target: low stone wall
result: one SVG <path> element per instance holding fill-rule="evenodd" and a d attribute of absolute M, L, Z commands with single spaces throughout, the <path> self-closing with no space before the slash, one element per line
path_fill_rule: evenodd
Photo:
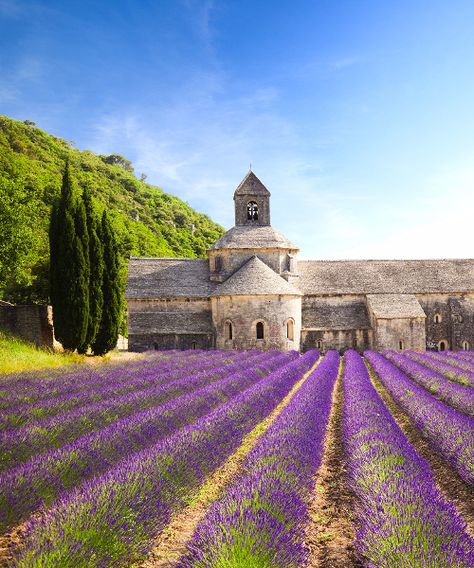
<path fill-rule="evenodd" d="M 52 317 L 52 310 L 51 306 L 39 305 L 14 305 L 4 302 L 0 302 L 0 327 L 9 332 L 28 341 L 32 342 L 38 345 L 52 348 L 55 347 Z"/>

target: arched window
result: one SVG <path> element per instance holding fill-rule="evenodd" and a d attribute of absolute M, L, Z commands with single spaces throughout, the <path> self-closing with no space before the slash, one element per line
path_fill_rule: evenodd
<path fill-rule="evenodd" d="M 195 350 L 196 348 L 196 342 L 192 342 L 191 347 L 191 349 Z"/>
<path fill-rule="evenodd" d="M 158 343 L 156 342 L 154 342 L 153 345 L 154 350 L 158 350 L 159 348 Z"/>
<path fill-rule="evenodd" d="M 317 340 L 316 343 L 316 349 L 321 350 L 323 346 L 322 342 L 321 340 Z"/>
<path fill-rule="evenodd" d="M 470 347 L 470 346 L 469 342 L 465 340 L 465 341 L 462 342 L 462 350 L 467 351 L 469 351 Z"/>
<path fill-rule="evenodd" d="M 264 339 L 264 323 L 260 321 L 256 323 L 256 338 L 257 340 L 262 339 Z"/>
<path fill-rule="evenodd" d="M 441 323 L 442 319 L 440 314 L 438 313 L 437 312 L 434 316 L 434 323 Z"/>
<path fill-rule="evenodd" d="M 438 351 L 444 351 L 448 348 L 448 344 L 447 341 L 443 340 L 440 340 L 438 344 Z"/>
<path fill-rule="evenodd" d="M 259 220 L 258 219 L 258 206 L 256 202 L 254 201 L 250 201 L 247 205 L 247 219 L 253 221 Z"/>
<path fill-rule="evenodd" d="M 233 338 L 233 327 L 231 322 L 230 321 L 226 321 L 228 322 L 225 322 L 225 339 L 228 340 L 232 340 Z"/>
<path fill-rule="evenodd" d="M 286 326 L 286 331 L 287 339 L 291 340 L 292 342 L 294 339 L 294 323 L 291 319 L 287 321 Z"/>
<path fill-rule="evenodd" d="M 403 340 L 399 340 L 399 350 L 402 351 L 404 350 L 404 342 Z"/>

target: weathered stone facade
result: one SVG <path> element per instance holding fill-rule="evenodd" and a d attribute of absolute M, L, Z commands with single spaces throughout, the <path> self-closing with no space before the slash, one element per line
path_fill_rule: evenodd
<path fill-rule="evenodd" d="M 14 305 L 7 302 L 0 301 L 0 327 L 13 334 L 23 338 L 38 345 L 53 348 L 57 345 L 54 338 L 52 319 L 52 311 L 51 306 L 41 305 Z"/>
<path fill-rule="evenodd" d="M 208 251 L 208 259 L 159 259 L 131 258 L 126 295 L 129 315 L 129 350 L 181 348 L 224 349 L 332 349 L 415 349 L 470 349 L 474 344 L 474 260 L 304 261 L 296 260 L 299 249 L 270 225 L 270 193 L 253 172 L 249 172 L 236 190 L 234 196 L 236 225 L 221 237 Z"/>

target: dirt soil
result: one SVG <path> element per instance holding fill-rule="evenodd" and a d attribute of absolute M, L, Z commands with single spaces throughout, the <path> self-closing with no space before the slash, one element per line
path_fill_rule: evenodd
<path fill-rule="evenodd" d="M 353 504 L 353 496 L 345 481 L 345 466 L 342 442 L 342 407 L 343 403 L 342 380 L 342 363 L 340 371 L 332 396 L 332 408 L 325 440 L 325 445 L 322 463 L 316 476 L 314 488 L 309 506 L 311 520 L 306 529 L 306 537 L 305 541 L 310 550 L 310 555 L 307 567 L 312 568 L 349 568 L 362 567 L 354 548 L 355 530 L 352 518 Z"/>

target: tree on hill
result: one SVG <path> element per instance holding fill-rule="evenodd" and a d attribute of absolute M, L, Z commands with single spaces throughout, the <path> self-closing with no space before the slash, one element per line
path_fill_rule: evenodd
<path fill-rule="evenodd" d="M 102 355 L 114 348 L 117 342 L 118 338 L 122 314 L 122 287 L 120 275 L 120 263 L 117 245 L 113 231 L 106 211 L 104 211 L 101 224 L 101 239 L 103 246 L 104 267 L 102 288 L 103 296 L 103 303 L 102 316 L 98 332 L 92 347 L 94 354 L 98 355 Z"/>
<path fill-rule="evenodd" d="M 118 154 L 113 154 L 106 156 L 100 156 L 104 163 L 115 165 L 113 164 L 117 164 L 127 171 L 134 174 L 134 169 L 131 161 L 124 157 Z"/>
<path fill-rule="evenodd" d="M 88 284 L 88 250 L 85 254 L 84 243 L 86 239 L 87 229 L 84 204 L 77 201 L 75 197 L 69 162 L 67 161 L 63 177 L 60 200 L 53 206 L 50 225 L 50 293 L 54 319 L 55 335 L 66 350 L 74 350 L 82 347 L 85 342 L 88 324 L 89 303 Z"/>

